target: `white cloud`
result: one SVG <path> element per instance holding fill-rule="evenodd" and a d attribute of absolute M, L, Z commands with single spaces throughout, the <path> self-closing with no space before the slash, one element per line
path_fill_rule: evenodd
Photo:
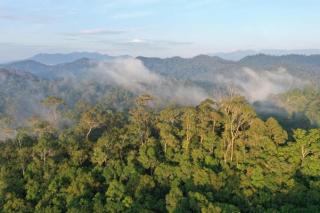
<path fill-rule="evenodd" d="M 179 41 L 162 40 L 158 40 L 144 39 L 135 38 L 128 41 L 123 42 L 123 44 L 127 44 L 146 45 L 163 46 L 180 45 L 189 45 L 193 44 L 193 42 Z"/>
<path fill-rule="evenodd" d="M 139 39 L 133 39 L 128 42 L 130 43 L 149 43 L 145 40 Z"/>

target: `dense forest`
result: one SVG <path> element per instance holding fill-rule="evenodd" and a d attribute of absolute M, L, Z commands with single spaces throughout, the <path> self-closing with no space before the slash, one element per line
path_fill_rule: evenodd
<path fill-rule="evenodd" d="M 244 97 L 235 95 L 216 100 L 207 99 L 195 106 L 168 104 L 164 107 L 157 104 L 157 98 L 146 94 L 135 97 L 120 95 L 113 95 L 103 102 L 92 104 L 80 101 L 70 110 L 66 107 L 63 99 L 52 96 L 43 99 L 40 104 L 47 108 L 50 116 L 46 121 L 36 117 L 28 119 L 29 125 L 19 128 L 11 128 L 8 124 L 5 132 L 16 137 L 8 138 L 1 143 L 0 168 L 0 200 L 1 212 L 320 212 L 320 129 L 307 126 L 303 129 L 290 129 L 286 131 L 274 117 L 264 118 L 257 113 Z M 122 100 L 128 105 L 120 109 L 113 104 Z M 307 114 L 314 119 L 319 118 L 319 114 Z M 285 100 L 290 93 L 277 97 Z M 293 95 L 305 93 L 293 91 Z M 11 123 L 8 117 L 5 122 Z"/>
<path fill-rule="evenodd" d="M 128 57 L 93 59 L 84 58 L 59 64 L 64 57 L 59 57 L 47 64 L 29 60 L 0 65 L 0 198 L 0 212 L 209 212 L 320 212 L 320 123 L 319 56 L 282 56 L 278 57 L 261 55 L 247 57 L 237 62 L 202 55 L 188 59 L 176 57 L 164 59 L 139 57 L 135 58 Z"/>

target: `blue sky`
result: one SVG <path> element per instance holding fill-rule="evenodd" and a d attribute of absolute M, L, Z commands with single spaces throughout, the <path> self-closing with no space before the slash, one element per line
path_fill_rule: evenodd
<path fill-rule="evenodd" d="M 245 49 L 297 49 L 320 48 L 320 12 L 320 1 L 316 0 L 0 0 L 0 61 L 10 60 L 27 57 L 39 52 L 97 51 L 114 55 L 129 54 L 135 56 L 139 55 L 164 57 L 177 55 L 188 57 L 203 53 L 207 53 Z"/>

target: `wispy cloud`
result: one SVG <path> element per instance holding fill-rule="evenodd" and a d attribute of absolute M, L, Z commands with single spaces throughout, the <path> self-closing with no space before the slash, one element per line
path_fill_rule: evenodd
<path fill-rule="evenodd" d="M 110 1 L 105 1 L 107 2 L 103 5 L 106 7 L 114 7 L 128 5 L 147 5 L 154 4 L 160 2 L 160 0 L 108 0 Z"/>
<path fill-rule="evenodd" d="M 169 45 L 190 45 L 194 44 L 194 42 L 182 41 L 162 41 L 168 44 Z"/>
<path fill-rule="evenodd" d="M 84 29 L 82 30 L 77 34 L 82 35 L 98 35 L 115 34 L 121 34 L 125 32 L 126 31 L 120 30 L 113 30 L 101 28 L 94 28 L 92 29 Z"/>
<path fill-rule="evenodd" d="M 111 16 L 112 19 L 119 20 L 134 19 L 139 18 L 143 18 L 154 14 L 154 12 L 148 11 L 136 11 L 136 12 L 120 13 L 115 14 Z"/>
<path fill-rule="evenodd" d="M 193 44 L 193 42 L 181 41 L 162 40 L 155 40 L 145 39 L 133 38 L 135 39 L 130 39 L 132 40 L 121 42 L 124 44 L 129 44 L 146 45 L 174 45 L 189 45 Z"/>
<path fill-rule="evenodd" d="M 7 20 L 14 20 L 21 19 L 17 16 L 10 15 L 4 14 L 0 14 L 0 19 Z"/>
<path fill-rule="evenodd" d="M 89 29 L 83 29 L 77 32 L 73 32 L 65 33 L 62 34 L 69 37 L 73 37 L 90 36 L 94 36 L 111 35 L 115 35 L 122 34 L 128 31 L 122 30 L 109 29 L 103 28 L 91 28 Z"/>
<path fill-rule="evenodd" d="M 56 18 L 54 17 L 50 17 L 44 14 L 19 14 L 18 12 L 6 9 L 0 8 L 0 20 L 9 21 L 19 21 L 23 22 L 40 23 L 46 23 L 54 20 Z"/>

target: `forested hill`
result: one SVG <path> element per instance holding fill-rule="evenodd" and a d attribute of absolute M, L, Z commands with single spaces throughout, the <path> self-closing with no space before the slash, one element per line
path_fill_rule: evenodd
<path fill-rule="evenodd" d="M 193 77 L 197 78 L 197 76 L 209 73 L 213 73 L 218 74 L 216 73 L 227 71 L 232 69 L 236 67 L 237 63 L 232 61 L 228 61 L 217 57 L 213 57 L 205 55 L 200 55 L 193 58 L 186 58 L 176 57 L 163 59 L 159 58 L 136 57 L 140 60 L 143 61 L 144 65 L 152 71 L 157 72 L 161 74 L 174 76 L 178 78 L 189 78 Z"/>
<path fill-rule="evenodd" d="M 218 74 L 224 74 L 228 75 L 228 73 L 234 74 L 245 67 L 257 70 L 267 70 L 272 71 L 281 68 L 286 69 L 291 74 L 295 76 L 307 79 L 320 79 L 320 55 L 313 55 L 309 56 L 299 55 L 274 56 L 259 54 L 260 55 L 248 56 L 236 62 L 227 60 L 214 56 L 201 55 L 188 59 L 178 57 L 161 59 L 162 58 L 156 58 L 138 57 L 139 60 L 143 61 L 144 65 L 152 71 L 167 75 L 171 75 L 176 77 L 185 79 L 208 80 L 208 76 L 212 77 Z"/>

